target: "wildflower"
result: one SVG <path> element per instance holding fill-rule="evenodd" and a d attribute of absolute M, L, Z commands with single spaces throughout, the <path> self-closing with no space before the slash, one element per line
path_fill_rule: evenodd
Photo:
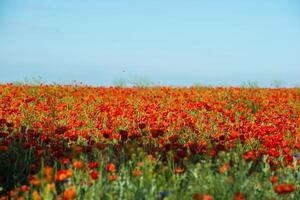
<path fill-rule="evenodd" d="M 193 200 L 214 200 L 214 199 L 211 195 L 205 194 L 207 195 L 202 195 L 199 193 L 195 193 L 193 196 Z"/>
<path fill-rule="evenodd" d="M 75 145 L 74 147 L 73 145 L 73 149 L 72 149 L 74 153 L 82 153 L 83 151 L 83 147 Z"/>
<path fill-rule="evenodd" d="M 223 141 L 221 142 L 223 143 L 218 143 L 215 148 L 216 148 L 217 151 L 225 151 L 226 149 L 226 148 Z"/>
<path fill-rule="evenodd" d="M 256 159 L 256 154 L 253 150 L 249 150 L 251 151 L 247 151 L 245 154 L 244 152 L 243 159 L 247 161 L 252 161 L 250 160 L 255 161 Z"/>
<path fill-rule="evenodd" d="M 93 170 L 94 171 L 91 171 L 89 175 L 90 175 L 90 176 L 93 180 L 97 180 L 99 177 L 99 173 L 97 171 Z"/>
<path fill-rule="evenodd" d="M 274 184 L 274 183 L 278 182 L 278 176 L 275 175 L 270 177 L 270 182 Z"/>
<path fill-rule="evenodd" d="M 112 134 L 112 131 L 110 130 L 103 130 L 102 133 L 103 137 L 107 139 L 111 138 Z"/>
<path fill-rule="evenodd" d="M 78 169 L 82 169 L 84 167 L 84 163 L 81 161 L 74 161 L 73 164 L 74 168 Z"/>
<path fill-rule="evenodd" d="M 115 172 L 115 165 L 112 163 L 111 163 L 106 166 L 106 170 L 107 172 L 111 172 L 111 173 Z"/>
<path fill-rule="evenodd" d="M 142 123 L 144 122 L 138 124 L 138 125 L 140 129 L 144 129 L 146 127 L 146 123 Z"/>
<path fill-rule="evenodd" d="M 243 193 L 239 192 L 237 192 L 234 197 L 234 200 L 245 200 L 245 195 Z"/>
<path fill-rule="evenodd" d="M 285 155 L 285 158 L 286 164 L 291 163 L 293 160 L 293 156 L 289 155 Z"/>
<path fill-rule="evenodd" d="M 53 171 L 52 167 L 46 166 L 44 168 L 44 173 L 46 177 L 47 182 L 48 181 L 51 181 L 53 177 L 52 176 L 52 171 Z"/>
<path fill-rule="evenodd" d="M 45 150 L 43 149 L 38 149 L 37 151 L 36 149 L 35 156 L 37 157 L 41 157 L 45 152 Z"/>
<path fill-rule="evenodd" d="M 63 198 L 66 200 L 71 200 L 76 198 L 76 191 L 75 187 L 71 187 L 67 189 L 66 189 L 63 194 Z"/>
<path fill-rule="evenodd" d="M 280 184 L 273 187 L 274 191 L 278 194 L 287 194 L 292 192 L 296 190 L 296 186 L 294 184 L 290 184 L 284 183 L 282 184 Z"/>
<path fill-rule="evenodd" d="M 182 167 L 176 167 L 175 169 L 175 173 L 178 174 L 180 174 L 184 172 L 186 170 Z"/>
<path fill-rule="evenodd" d="M 128 137 L 128 132 L 125 130 L 120 130 L 120 132 L 119 132 L 121 136 L 121 140 L 124 141 L 126 141 Z"/>
<path fill-rule="evenodd" d="M 8 151 L 8 147 L 9 146 L 4 145 L 0 146 L 0 152 L 3 151 L 4 152 Z"/>
<path fill-rule="evenodd" d="M 293 156 L 295 159 L 299 158 L 299 154 L 298 153 L 294 153 Z"/>
<path fill-rule="evenodd" d="M 159 194 L 162 199 L 168 196 L 170 194 L 166 191 L 163 191 L 159 193 Z"/>
<path fill-rule="evenodd" d="M 99 163 L 95 162 L 90 162 L 92 163 L 89 163 L 88 167 L 91 169 L 98 168 L 99 167 Z"/>
<path fill-rule="evenodd" d="M 214 200 L 213 196 L 206 194 L 207 195 L 203 195 L 203 200 Z"/>
<path fill-rule="evenodd" d="M 179 149 L 177 152 L 177 156 L 181 158 L 182 158 L 186 157 L 186 153 L 185 149 Z"/>
<path fill-rule="evenodd" d="M 232 131 L 230 135 L 230 139 L 234 140 L 235 139 L 238 137 L 239 137 L 239 133 L 236 131 Z"/>
<path fill-rule="evenodd" d="M 7 120 L 3 118 L 0 118 L 0 126 L 2 124 L 6 124 L 7 122 Z"/>
<path fill-rule="evenodd" d="M 62 181 L 68 178 L 65 172 L 66 171 L 61 171 L 61 170 L 57 173 L 56 178 L 57 181 Z"/>
<path fill-rule="evenodd" d="M 57 173 L 56 178 L 57 181 L 64 181 L 64 180 L 69 178 L 72 177 L 73 173 L 74 172 L 70 169 L 66 169 L 68 170 L 61 169 L 63 170 L 59 170 Z"/>
<path fill-rule="evenodd" d="M 193 200 L 202 200 L 202 195 L 199 193 L 195 193 L 193 196 Z"/>
<path fill-rule="evenodd" d="M 22 185 L 20 188 L 21 191 L 23 192 L 27 192 L 31 189 L 26 185 Z"/>
<path fill-rule="evenodd" d="M 62 125 L 63 126 L 58 126 L 55 131 L 56 134 L 62 134 L 69 130 L 70 128 L 68 126 Z"/>
<path fill-rule="evenodd" d="M 60 163 L 63 165 L 66 165 L 70 163 L 70 159 L 68 158 L 65 158 L 61 159 Z"/>
<path fill-rule="evenodd" d="M 108 179 L 111 181 L 113 181 L 117 180 L 118 176 L 114 175 L 110 175 L 109 177 L 108 175 Z"/>
<path fill-rule="evenodd" d="M 29 176 L 28 180 L 29 178 L 29 183 L 34 186 L 38 186 L 42 183 L 41 182 L 37 176 L 35 175 L 31 176 Z"/>
<path fill-rule="evenodd" d="M 33 200 L 41 200 L 41 198 L 38 192 L 38 191 L 35 190 L 32 194 L 33 198 Z"/>
<path fill-rule="evenodd" d="M 216 157 L 218 153 L 218 150 L 216 149 L 212 149 L 209 153 L 210 156 L 212 157 Z"/>
<path fill-rule="evenodd" d="M 245 120 L 246 118 L 246 116 L 245 115 L 241 115 L 240 118 L 241 120 Z"/>
<path fill-rule="evenodd" d="M 162 129 L 154 128 L 152 129 L 151 130 L 151 134 L 153 138 L 156 138 L 163 135 L 164 133 L 164 131 Z"/>
<path fill-rule="evenodd" d="M 120 134 L 113 133 L 115 134 L 111 135 L 113 136 L 113 138 L 117 140 L 121 137 Z"/>
<path fill-rule="evenodd" d="M 132 171 L 132 175 L 135 177 L 143 176 L 141 175 L 143 174 L 141 170 L 138 170 L 136 169 Z"/>
<path fill-rule="evenodd" d="M 18 197 L 19 191 L 17 187 L 16 189 L 8 192 L 8 194 L 11 198 L 12 199 L 17 199 Z"/>
<path fill-rule="evenodd" d="M 227 163 L 223 164 L 219 169 L 219 171 L 222 175 L 223 174 L 229 170 L 230 169 L 230 165 Z"/>
<path fill-rule="evenodd" d="M 144 162 L 139 162 L 136 164 L 140 167 L 143 167 L 144 166 Z"/>

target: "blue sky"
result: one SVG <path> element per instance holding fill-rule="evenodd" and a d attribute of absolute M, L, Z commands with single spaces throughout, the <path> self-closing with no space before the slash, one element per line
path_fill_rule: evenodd
<path fill-rule="evenodd" d="M 142 79 L 149 79 L 157 83 L 168 85 L 191 85 L 197 83 L 216 85 L 239 85 L 248 80 L 257 81 L 262 85 L 266 85 L 275 80 L 282 80 L 286 86 L 292 86 L 300 83 L 300 2 L 296 0 L 251 0 L 246 1 L 236 0 L 177 0 L 126 1 L 108 0 L 71 0 L 1 0 L 0 8 L 0 82 L 9 82 L 22 80 L 26 77 L 40 77 L 49 82 L 68 82 L 75 80 L 95 85 L 109 85 L 119 79 L 133 80 Z"/>

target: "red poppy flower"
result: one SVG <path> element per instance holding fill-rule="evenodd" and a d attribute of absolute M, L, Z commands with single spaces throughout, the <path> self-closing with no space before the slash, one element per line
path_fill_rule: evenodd
<path fill-rule="evenodd" d="M 95 162 L 90 162 L 88 166 L 90 169 L 98 168 L 99 167 L 99 163 Z"/>
<path fill-rule="evenodd" d="M 113 181 L 117 180 L 118 176 L 114 175 L 110 175 L 109 177 L 108 175 L 108 179 L 111 181 Z"/>
<path fill-rule="evenodd" d="M 276 193 L 279 194 L 287 194 L 292 192 L 296 190 L 296 186 L 294 184 L 290 184 L 284 183 L 282 184 L 280 184 L 273 187 L 275 188 L 273 188 Z"/>
<path fill-rule="evenodd" d="M 89 175 L 90 175 L 90 176 L 93 180 L 97 180 L 99 177 L 99 173 L 97 171 L 93 170 L 94 171 L 91 171 Z"/>

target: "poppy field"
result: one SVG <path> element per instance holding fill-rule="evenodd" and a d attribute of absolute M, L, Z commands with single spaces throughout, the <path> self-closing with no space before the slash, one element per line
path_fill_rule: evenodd
<path fill-rule="evenodd" d="M 216 200 L 221 199 L 243 200 L 250 199 L 300 199 L 300 88 L 282 88 L 198 87 L 95 87 L 79 85 L 66 86 L 56 85 L 24 85 L 2 84 L 0 88 L 0 200 L 11 199 L 25 200 L 29 199 L 40 200 L 54 199 L 59 200 L 84 199 L 137 199 L 141 200 L 172 199 Z"/>

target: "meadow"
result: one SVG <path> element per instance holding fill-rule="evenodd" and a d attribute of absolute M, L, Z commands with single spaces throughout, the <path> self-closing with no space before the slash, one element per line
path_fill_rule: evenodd
<path fill-rule="evenodd" d="M 0 89 L 0 200 L 11 199 L 25 200 L 29 199 L 40 200 L 54 199 L 59 200 L 84 199 L 136 199 L 140 200 L 173 199 L 215 200 L 278 199 L 300 199 L 300 160 L 299 156 L 300 140 L 300 88 L 279 88 L 205 87 L 97 87 L 78 85 L 29 85 L 1 84 Z"/>

